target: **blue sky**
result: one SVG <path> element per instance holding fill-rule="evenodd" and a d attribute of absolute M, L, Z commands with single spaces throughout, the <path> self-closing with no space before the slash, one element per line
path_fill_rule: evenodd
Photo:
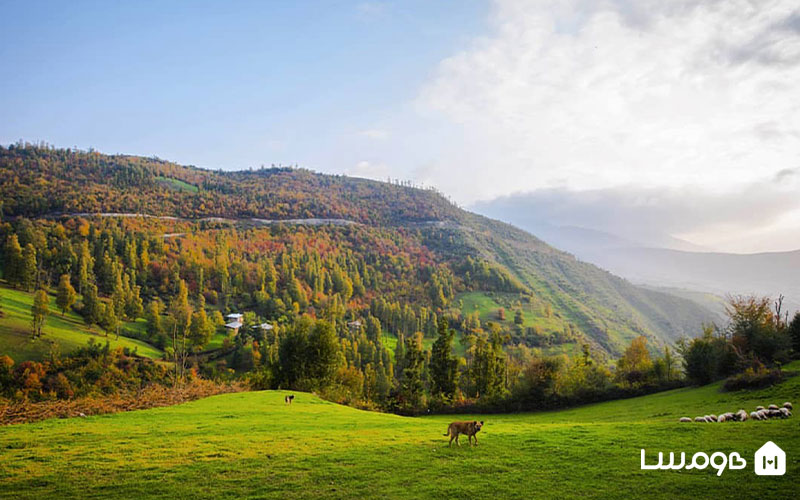
<path fill-rule="evenodd" d="M 654 230 L 712 249 L 741 252 L 800 249 L 800 31 L 800 7 L 795 0 L 600 0 L 403 0 L 215 2 L 0 1 L 0 143 L 45 141 L 58 146 L 159 157 L 185 164 L 227 169 L 294 164 L 325 172 L 383 179 L 390 177 L 435 186 L 461 204 L 512 221 L 520 214 L 552 224 L 589 227 L 635 239 Z"/>
<path fill-rule="evenodd" d="M 487 4 L 478 0 L 420 1 L 395 2 L 329 1 L 211 2 L 29 2 L 2 2 L 0 21 L 0 56 L 4 65 L 0 82 L 0 143 L 44 140 L 58 146 L 147 155 L 214 168 L 242 168 L 274 163 L 297 163 L 320 170 L 337 171 L 348 158 L 341 145 L 356 149 L 386 116 L 399 116 L 440 60 L 485 28 Z"/>

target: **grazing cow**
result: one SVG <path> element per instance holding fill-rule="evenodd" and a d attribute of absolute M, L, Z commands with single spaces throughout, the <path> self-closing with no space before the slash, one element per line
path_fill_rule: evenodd
<path fill-rule="evenodd" d="M 291 405 L 295 396 L 293 394 L 285 396 L 285 404 L 287 404 Z"/>

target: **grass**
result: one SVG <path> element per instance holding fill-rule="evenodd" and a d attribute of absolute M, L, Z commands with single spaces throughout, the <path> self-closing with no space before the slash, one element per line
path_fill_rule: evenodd
<path fill-rule="evenodd" d="M 179 191 L 186 191 L 194 193 L 198 193 L 199 189 L 196 185 L 190 184 L 178 179 L 160 176 L 157 176 L 156 180 L 166 186 Z"/>
<path fill-rule="evenodd" d="M 515 310 L 510 304 L 519 297 L 515 295 L 495 293 L 493 295 L 503 301 L 504 305 L 494 298 L 483 292 L 469 292 L 458 295 L 457 300 L 462 302 L 461 312 L 466 315 L 477 311 L 482 324 L 491 321 L 509 326 L 513 325 Z M 547 317 L 531 305 L 522 303 L 521 308 L 523 316 L 523 327 L 538 326 L 544 334 L 563 331 L 565 325 L 563 321 L 555 316 Z M 499 320 L 497 312 L 500 307 L 505 307 L 505 320 Z"/>
<path fill-rule="evenodd" d="M 108 341 L 113 349 L 119 347 L 135 350 L 139 355 L 154 358 L 161 358 L 162 352 L 148 343 L 124 337 L 117 339 L 113 336 L 106 337 L 97 327 L 87 326 L 81 317 L 70 310 L 63 318 L 55 303 L 55 298 L 50 296 L 50 311 L 43 329 L 43 336 L 36 340 L 31 340 L 30 334 L 32 318 L 31 311 L 34 294 L 7 288 L 0 288 L 0 298 L 4 315 L 0 320 L 0 355 L 8 355 L 17 363 L 27 360 L 40 360 L 45 358 L 51 350 L 51 345 L 56 344 L 61 354 L 66 354 L 78 348 L 86 346 L 90 338 L 102 343 Z"/>
<path fill-rule="evenodd" d="M 305 393 L 297 393 L 293 406 L 284 405 L 282 390 L 221 395 L 178 406 L 80 419 L 56 420 L 5 427 L 0 434 L 0 497 L 7 498 L 347 498 L 788 498 L 796 496 L 796 478 L 800 470 L 800 418 L 762 422 L 711 424 L 678 424 L 677 418 L 800 399 L 800 376 L 759 392 L 720 393 L 718 384 L 552 412 L 501 415 L 412 418 L 366 412 L 329 403 Z M 749 462 L 746 470 L 727 470 L 718 478 L 715 470 L 641 471 L 640 448 L 653 452 L 738 452 Z M 787 451 L 787 475 L 780 477 L 759 477 L 753 473 L 753 453 L 769 439 Z M 470 418 L 486 420 L 479 447 L 448 447 L 444 432 L 448 421 Z"/>

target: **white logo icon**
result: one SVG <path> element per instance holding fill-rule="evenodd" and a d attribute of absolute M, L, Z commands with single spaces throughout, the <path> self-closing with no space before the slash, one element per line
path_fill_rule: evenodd
<path fill-rule="evenodd" d="M 767 475 L 777 476 L 784 475 L 786 471 L 786 455 L 784 451 L 773 442 L 767 441 L 755 454 L 755 473 L 762 476 Z"/>

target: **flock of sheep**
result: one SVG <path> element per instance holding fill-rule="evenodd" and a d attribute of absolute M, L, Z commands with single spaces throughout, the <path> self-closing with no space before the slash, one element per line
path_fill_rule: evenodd
<path fill-rule="evenodd" d="M 767 420 L 771 418 L 788 418 L 792 416 L 793 405 L 789 402 L 785 402 L 782 407 L 772 404 L 768 407 L 758 406 L 755 411 L 748 413 L 745 410 L 741 409 L 735 413 L 725 413 L 718 416 L 714 415 L 697 416 L 693 419 L 686 417 L 680 418 L 679 422 L 708 422 L 745 421 L 749 418 L 755 420 Z"/>

